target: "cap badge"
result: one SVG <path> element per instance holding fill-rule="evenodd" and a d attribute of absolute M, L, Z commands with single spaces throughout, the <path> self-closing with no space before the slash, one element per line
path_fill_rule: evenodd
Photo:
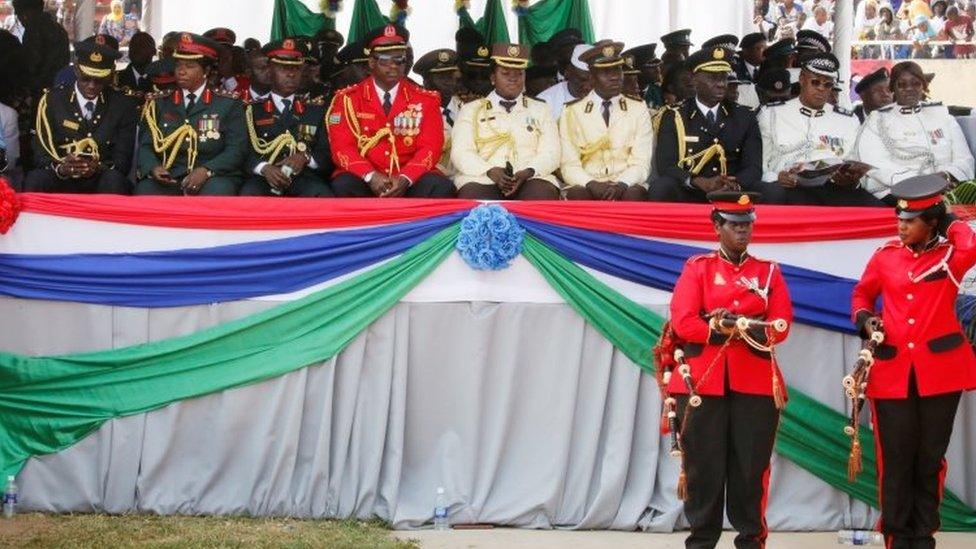
<path fill-rule="evenodd" d="M 625 63 L 629 68 L 633 68 L 634 66 L 634 59 L 631 57 L 625 57 Z"/>
<path fill-rule="evenodd" d="M 105 45 L 105 39 L 104 35 L 96 35 L 94 39 L 95 43 L 101 45 Z"/>
<path fill-rule="evenodd" d="M 713 53 L 713 58 L 717 60 L 722 60 L 725 56 L 725 54 L 724 49 L 720 48 L 716 48 Z"/>
<path fill-rule="evenodd" d="M 295 44 L 294 40 L 290 39 L 287 39 L 283 41 L 282 46 L 284 49 L 290 50 L 294 50 L 295 48 Z"/>
<path fill-rule="evenodd" d="M 192 36 L 188 33 L 183 33 L 181 36 L 181 42 L 186 43 L 192 43 L 193 41 Z"/>
<path fill-rule="evenodd" d="M 905 209 L 907 209 L 909 205 L 907 200 L 903 199 L 902 199 L 897 202 L 897 204 L 898 208 Z"/>
<path fill-rule="evenodd" d="M 515 56 L 519 55 L 520 51 L 518 46 L 514 45 L 510 45 L 507 51 L 509 56 Z"/>
<path fill-rule="evenodd" d="M 477 55 L 480 57 L 487 57 L 489 53 L 489 49 L 485 46 L 480 46 L 477 51 Z"/>
<path fill-rule="evenodd" d="M 90 61 L 97 63 L 101 62 L 103 60 L 103 56 L 99 53 L 97 52 L 93 52 L 90 56 Z"/>
<path fill-rule="evenodd" d="M 774 89 L 782 91 L 781 90 L 783 89 L 784 85 L 785 84 L 781 81 L 776 81 L 774 84 Z"/>
<path fill-rule="evenodd" d="M 738 204 L 741 205 L 749 205 L 751 201 L 749 196 L 745 194 L 742 194 L 738 200 Z"/>
<path fill-rule="evenodd" d="M 450 59 L 450 55 L 447 51 L 443 51 L 438 54 L 438 60 L 443 63 L 447 63 Z"/>
<path fill-rule="evenodd" d="M 602 53 L 604 57 L 611 57 L 614 55 L 615 51 L 613 46 L 606 46 L 602 49 Z"/>
<path fill-rule="evenodd" d="M 388 38 L 396 36 L 396 28 L 392 25 L 387 25 L 384 30 L 384 36 Z"/>

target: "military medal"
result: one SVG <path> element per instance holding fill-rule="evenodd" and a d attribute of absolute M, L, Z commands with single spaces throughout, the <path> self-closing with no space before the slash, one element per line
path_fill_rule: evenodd
<path fill-rule="evenodd" d="M 296 149 L 297 151 L 302 153 L 306 152 L 307 148 L 307 146 L 305 142 L 298 142 L 296 145 Z"/>

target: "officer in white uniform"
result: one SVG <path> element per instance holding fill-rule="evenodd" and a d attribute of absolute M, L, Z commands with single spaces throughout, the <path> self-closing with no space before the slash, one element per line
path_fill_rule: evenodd
<path fill-rule="evenodd" d="M 566 103 L 574 101 L 586 95 L 591 90 L 587 80 L 589 68 L 579 57 L 593 46 L 585 44 L 575 46 L 572 53 L 570 65 L 566 67 L 566 79 L 561 81 L 545 90 L 538 95 L 538 99 L 545 101 L 549 105 L 554 119 L 558 120 Z"/>
<path fill-rule="evenodd" d="M 890 83 L 896 102 L 871 112 L 862 127 L 855 152 L 856 158 L 873 167 L 861 183 L 877 197 L 893 204 L 895 200 L 890 194 L 890 187 L 903 180 L 918 175 L 941 174 L 952 183 L 970 180 L 974 178 L 974 160 L 960 126 L 941 103 L 923 101 L 927 87 L 921 68 L 913 62 L 903 62 L 892 68 Z"/>
<path fill-rule="evenodd" d="M 460 198 L 500 200 L 507 199 L 537 200 L 544 199 L 558 199 L 560 195 L 558 179 L 552 174 L 559 168 L 560 148 L 558 129 L 545 102 L 524 95 L 525 71 L 529 62 L 529 48 L 517 44 L 499 43 L 492 46 L 492 66 L 491 79 L 494 89 L 487 97 L 467 103 L 461 110 L 452 132 L 451 162 L 459 172 L 453 177 Z"/>
<path fill-rule="evenodd" d="M 645 102 L 623 96 L 623 59 L 620 54 L 624 44 L 605 40 L 594 45 L 580 57 L 588 65 L 593 89 L 588 95 L 566 105 L 559 121 L 559 128 L 562 147 L 561 175 L 566 186 L 565 195 L 567 199 L 598 200 L 645 200 L 651 161 L 653 142 L 650 114 Z"/>
<path fill-rule="evenodd" d="M 804 173 L 812 168 L 811 164 L 820 161 L 838 163 L 846 161 L 851 157 L 859 127 L 858 120 L 850 111 L 828 104 L 838 74 L 839 62 L 832 53 L 817 53 L 807 57 L 802 65 L 799 78 L 800 96 L 789 101 L 768 103 L 759 111 L 758 118 L 763 144 L 763 182 L 775 184 L 764 186 L 770 203 L 827 205 L 882 206 L 882 202 L 860 187 L 860 179 L 867 170 L 865 166 L 847 162 L 844 168 L 833 173 L 827 182 L 819 186 L 802 186 Z"/>

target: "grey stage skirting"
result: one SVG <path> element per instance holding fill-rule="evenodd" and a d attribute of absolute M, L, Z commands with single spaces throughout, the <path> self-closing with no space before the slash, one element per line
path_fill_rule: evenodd
<path fill-rule="evenodd" d="M 658 430 L 660 398 L 654 380 L 613 347 L 566 304 L 400 303 L 362 334 L 337 358 L 255 385 L 176 403 L 160 410 L 107 422 L 100 430 L 62 453 L 31 459 L 19 477 L 25 508 L 53 512 L 285 515 L 301 517 L 381 517 L 400 529 L 418 527 L 430 520 L 437 486 L 446 487 L 452 522 L 480 522 L 525 527 L 670 531 L 685 525 L 675 493 L 678 468 Z M 50 354 L 116 347 L 188 333 L 272 306 L 258 301 L 155 310 L 3 299 L 0 320 L 0 347 L 17 353 Z M 782 458 L 774 458 L 767 518 L 774 530 L 829 530 L 872 525 L 878 514 Z M 779 354 L 789 383 L 841 410 L 845 404 L 839 381 L 859 343 L 852 337 L 798 325 Z M 976 398 L 965 396 L 950 449 L 949 486 L 971 505 L 976 504 Z"/>

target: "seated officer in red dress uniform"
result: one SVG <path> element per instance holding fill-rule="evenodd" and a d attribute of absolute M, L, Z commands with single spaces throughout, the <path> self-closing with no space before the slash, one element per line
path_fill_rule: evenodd
<path fill-rule="evenodd" d="M 337 168 L 331 186 L 337 197 L 453 197 L 454 184 L 435 170 L 441 156 L 444 140 L 440 98 L 437 92 L 424 89 L 406 78 L 408 32 L 398 25 L 391 24 L 372 31 L 366 40 L 371 77 L 337 92 L 326 116 L 333 159 Z"/>
<path fill-rule="evenodd" d="M 759 320 L 792 322 L 792 307 L 787 287 L 777 263 L 756 258 L 747 253 L 755 217 L 753 205 L 759 193 L 714 190 L 707 197 L 714 205 L 712 218 L 720 243 L 719 250 L 689 258 L 676 284 L 670 306 L 672 328 L 684 344 L 683 348 L 694 386 L 703 401 L 698 408 L 688 408 L 689 393 L 680 375 L 673 375 L 667 390 L 678 397 L 678 418 L 682 418 L 680 435 L 683 473 L 687 488 L 684 510 L 692 531 L 685 543 L 688 548 L 715 548 L 723 529 L 723 509 L 739 534 L 734 542 L 737 548 L 764 547 L 767 532 L 764 514 L 768 491 L 769 467 L 779 416 L 777 397 L 785 398 L 785 382 L 769 352 L 753 348 L 739 331 L 722 327 L 721 318 L 744 316 Z M 746 334 L 753 341 L 769 346 L 785 339 L 789 330 L 778 333 L 750 327 Z"/>
<path fill-rule="evenodd" d="M 853 292 L 852 305 L 853 316 L 864 337 L 870 337 L 875 330 L 883 329 L 884 339 L 875 352 L 867 387 L 874 422 L 881 515 L 880 529 L 889 548 L 935 548 L 934 532 L 941 526 L 939 512 L 946 469 L 945 456 L 962 390 L 976 389 L 976 356 L 959 323 L 955 307 L 961 279 L 976 263 L 976 235 L 970 226 L 948 214 L 941 195 L 948 182 L 941 175 L 923 175 L 904 180 L 893 186 L 890 193 L 897 198 L 898 237 L 875 251 Z M 879 294 L 883 305 L 880 319 L 875 307 Z"/>

